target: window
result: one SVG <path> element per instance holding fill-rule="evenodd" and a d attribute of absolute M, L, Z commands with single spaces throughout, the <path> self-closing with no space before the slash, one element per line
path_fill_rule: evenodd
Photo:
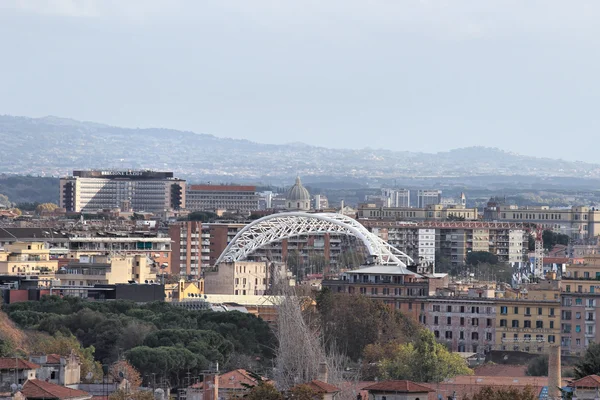
<path fill-rule="evenodd" d="M 580 312 L 576 312 L 575 315 L 575 319 L 581 319 L 581 314 Z"/>
<path fill-rule="evenodd" d="M 531 315 L 531 311 L 530 307 L 526 307 L 525 311 L 525 315 L 527 315 L 527 316 Z"/>
<path fill-rule="evenodd" d="M 464 326 L 465 324 L 465 319 L 464 317 L 460 317 L 460 326 Z"/>
<path fill-rule="evenodd" d="M 549 323 L 549 327 L 550 329 L 554 329 L 554 321 L 550 321 Z"/>
<path fill-rule="evenodd" d="M 512 320 L 512 327 L 514 328 L 518 328 L 519 326 L 519 320 Z"/>
<path fill-rule="evenodd" d="M 524 336 L 524 340 L 528 342 L 531 341 L 531 334 L 525 334 Z"/>
<path fill-rule="evenodd" d="M 518 307 L 514 307 L 514 314 L 517 315 L 518 315 L 519 311 L 519 308 Z"/>
<path fill-rule="evenodd" d="M 459 339 L 463 340 L 464 338 L 464 331 L 460 331 L 459 335 Z"/>
<path fill-rule="evenodd" d="M 536 329 L 543 329 L 543 321 L 536 321 Z"/>
<path fill-rule="evenodd" d="M 471 313 L 479 313 L 479 307 L 471 307 Z"/>
<path fill-rule="evenodd" d="M 500 326 L 502 327 L 506 327 L 507 325 L 507 320 L 505 319 L 501 319 L 500 322 Z"/>
<path fill-rule="evenodd" d="M 440 305 L 433 305 L 433 311 L 436 312 L 440 312 Z"/>
<path fill-rule="evenodd" d="M 447 312 L 452 312 L 452 306 L 448 305 L 447 308 Z"/>
<path fill-rule="evenodd" d="M 524 328 L 531 328 L 531 321 L 529 320 L 525 320 L 524 323 Z"/>
<path fill-rule="evenodd" d="M 460 306 L 460 312 L 463 313 L 465 312 L 465 306 Z"/>
<path fill-rule="evenodd" d="M 549 314 L 550 316 L 554 316 L 555 314 L 554 308 L 550 308 L 549 310 Z"/>
<path fill-rule="evenodd" d="M 486 325 L 487 327 L 491 327 L 492 325 L 492 319 L 489 319 L 488 317 Z"/>
<path fill-rule="evenodd" d="M 538 309 L 538 315 L 542 315 L 542 309 L 540 306 Z"/>
<path fill-rule="evenodd" d="M 474 318 L 470 321 L 472 322 L 472 326 L 478 326 L 478 318 Z"/>
<path fill-rule="evenodd" d="M 492 339 L 492 334 L 491 332 L 487 332 L 486 335 L 486 339 L 487 341 L 491 341 Z"/>
<path fill-rule="evenodd" d="M 500 313 L 504 315 L 508 314 L 507 313 L 507 307 L 505 306 L 501 306 L 500 309 Z"/>
<path fill-rule="evenodd" d="M 439 338 L 439 331 L 437 330 L 435 330 L 434 333 L 435 338 Z"/>
<path fill-rule="evenodd" d="M 447 325 L 451 325 L 452 324 L 451 317 L 447 317 Z"/>
<path fill-rule="evenodd" d="M 448 339 L 452 339 L 452 331 L 445 331 L 445 338 Z"/>
<path fill-rule="evenodd" d="M 555 336 L 553 335 L 549 335 L 548 338 L 548 342 L 550 343 L 554 343 L 555 341 Z"/>
<path fill-rule="evenodd" d="M 566 285 L 565 291 L 567 292 L 571 292 L 571 287 L 570 285 Z"/>
<path fill-rule="evenodd" d="M 575 332 L 579 333 L 580 331 L 581 333 L 581 327 L 580 325 L 576 325 L 575 328 Z"/>
<path fill-rule="evenodd" d="M 377 295 L 378 293 L 378 288 L 371 288 L 371 295 Z"/>
<path fill-rule="evenodd" d="M 576 298 L 575 300 L 575 304 L 578 305 L 582 305 L 582 299 L 580 298 Z"/>
<path fill-rule="evenodd" d="M 471 337 L 472 340 L 477 340 L 479 339 L 478 334 L 478 332 L 472 332 Z"/>

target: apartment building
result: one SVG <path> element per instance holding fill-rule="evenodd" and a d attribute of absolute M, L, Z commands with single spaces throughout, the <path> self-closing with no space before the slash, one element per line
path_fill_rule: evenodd
<path fill-rule="evenodd" d="M 428 298 L 426 306 L 426 317 L 424 323 L 428 330 L 432 331 L 438 341 L 445 344 L 453 351 L 463 352 L 484 353 L 493 349 L 496 338 L 496 313 L 495 292 L 494 288 L 482 287 L 484 288 L 470 288 L 464 295 L 452 290 L 451 295 L 439 295 Z"/>
<path fill-rule="evenodd" d="M 248 213 L 259 209 L 259 197 L 255 186 L 223 185 L 189 185 L 186 190 L 186 208 L 191 211 L 208 211 L 223 210 L 241 213 Z"/>
<path fill-rule="evenodd" d="M 472 251 L 485 251 L 490 252 L 498 256 L 500 262 L 515 263 L 525 261 L 528 247 L 528 234 L 523 224 L 513 223 L 480 222 L 468 221 L 426 221 L 420 222 L 376 221 L 364 219 L 359 221 L 368 229 L 395 247 L 409 255 L 415 260 L 421 260 L 421 256 L 425 254 L 431 256 L 426 260 L 435 259 L 436 254 L 445 258 L 455 266 L 464 264 L 467 254 Z M 433 257 L 431 251 L 431 241 L 427 239 L 434 236 Z"/>
<path fill-rule="evenodd" d="M 360 204 L 358 208 L 358 218 L 362 219 L 416 221 L 437 221 L 456 220 L 477 221 L 479 216 L 477 208 L 467 208 L 461 204 L 457 205 L 446 206 L 439 204 L 429 204 L 423 207 L 414 208 L 406 207 L 382 207 L 372 203 Z"/>
<path fill-rule="evenodd" d="M 68 245 L 68 258 L 79 258 L 87 256 L 116 254 L 129 255 L 144 254 L 152 258 L 170 259 L 171 245 L 171 239 L 167 236 L 163 236 L 160 234 L 140 234 L 125 232 L 115 232 L 113 233 L 91 234 L 87 236 L 73 236 L 69 238 Z"/>
<path fill-rule="evenodd" d="M 600 234 L 600 211 L 594 207 L 580 206 L 574 206 L 570 208 L 551 208 L 547 206 L 537 207 L 520 207 L 513 205 L 507 205 L 494 201 L 490 201 L 484 211 L 484 219 L 491 221 L 504 221 L 528 223 L 534 223 L 548 229 L 571 236 L 574 239 L 582 239 L 591 238 Z"/>
<path fill-rule="evenodd" d="M 426 321 L 426 309 L 430 288 L 429 280 L 400 266 L 365 266 L 359 269 L 342 273 L 338 279 L 327 279 L 322 282 L 322 287 L 338 293 L 361 294 L 382 301 L 386 304 L 412 317 L 421 322 Z"/>
<path fill-rule="evenodd" d="M 417 190 L 417 208 L 424 208 L 431 205 L 439 205 L 441 201 L 442 190 L 426 189 L 422 190 Z"/>
<path fill-rule="evenodd" d="M 410 207 L 410 190 L 406 189 L 397 189 L 381 188 L 381 197 L 384 201 L 383 206 L 388 207 L 397 207 L 406 208 Z"/>
<path fill-rule="evenodd" d="M 241 295 L 239 296 L 256 295 L 263 295 L 277 280 L 287 278 L 287 273 L 285 265 L 276 263 L 244 261 L 238 262 L 222 263 L 210 270 L 204 271 L 204 289 L 206 294 Z"/>
<path fill-rule="evenodd" d="M 58 269 L 58 263 L 57 259 L 52 259 L 50 255 L 50 250 L 45 248 L 44 242 L 16 242 L 5 246 L 5 251 L 0 250 L 0 274 L 15 275 L 37 275 L 52 274 Z"/>
<path fill-rule="evenodd" d="M 583 264 L 571 264 L 566 266 L 566 271 L 562 276 L 561 299 L 561 346 L 564 354 L 581 355 L 591 342 L 600 342 L 600 333 L 596 326 L 599 313 L 600 301 L 600 255 L 585 256 Z"/>
<path fill-rule="evenodd" d="M 497 293 L 496 306 L 496 327 L 495 350 L 523 351 L 533 353 L 543 353 L 548 351 L 548 347 L 559 340 L 561 329 L 560 313 L 561 309 L 560 290 L 560 281 L 543 281 L 538 284 L 531 285 L 519 290 L 514 290 L 507 288 L 502 292 Z"/>
<path fill-rule="evenodd" d="M 93 256 L 84 261 L 72 262 L 61 268 L 57 271 L 55 276 L 60 282 L 60 286 L 65 286 L 92 287 L 97 284 L 109 285 L 133 281 L 140 283 L 155 282 L 157 278 L 147 257 L 143 255 L 127 255 L 125 256 Z"/>
<path fill-rule="evenodd" d="M 90 170 L 86 171 L 73 171 L 73 175 L 60 178 L 60 207 L 65 208 L 67 212 L 76 212 L 89 213 L 101 210 L 119 208 L 133 211 L 160 212 L 185 208 L 186 184 L 185 180 L 174 178 L 173 172 L 161 172 L 144 170 L 140 171 L 133 170 L 115 171 Z"/>

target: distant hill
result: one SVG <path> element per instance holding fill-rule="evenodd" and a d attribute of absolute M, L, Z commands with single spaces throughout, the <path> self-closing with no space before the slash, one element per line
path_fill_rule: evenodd
<path fill-rule="evenodd" d="M 600 178 L 600 165 L 518 155 L 493 148 L 473 147 L 432 154 L 403 151 L 365 149 L 357 150 L 324 148 L 298 143 L 282 145 L 262 144 L 250 141 L 216 137 L 212 135 L 158 128 L 146 129 L 129 129 L 56 117 L 31 118 L 0 115 L 0 173 L 49 176 L 61 176 L 74 169 L 99 168 L 145 168 L 175 171 L 177 175 L 193 181 L 209 180 L 218 181 L 248 180 L 274 183 L 287 182 L 298 173 L 307 180 L 351 180 L 432 177 L 448 178 L 466 176 L 511 176 Z"/>

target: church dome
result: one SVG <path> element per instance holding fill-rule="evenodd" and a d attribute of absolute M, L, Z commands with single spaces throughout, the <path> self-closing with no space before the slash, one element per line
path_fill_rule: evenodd
<path fill-rule="evenodd" d="M 288 191 L 286 197 L 287 201 L 310 201 L 310 195 L 307 189 L 303 186 L 301 182 L 300 177 L 297 177 L 295 183 Z"/>

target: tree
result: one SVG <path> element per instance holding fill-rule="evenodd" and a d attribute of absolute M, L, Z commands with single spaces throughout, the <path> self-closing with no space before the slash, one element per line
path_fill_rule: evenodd
<path fill-rule="evenodd" d="M 576 363 L 574 368 L 575 376 L 578 379 L 582 378 L 586 376 L 600 373 L 600 343 L 590 343 L 583 357 Z"/>
<path fill-rule="evenodd" d="M 129 392 L 127 390 L 119 389 L 109 395 L 108 399 L 111 400 L 154 400 L 154 396 L 152 392 L 146 390 L 142 391 L 140 390 Z"/>
<path fill-rule="evenodd" d="M 475 393 L 469 398 L 468 394 L 463 400 L 537 400 L 538 397 L 531 386 L 527 386 L 521 390 L 515 387 L 501 388 L 495 389 L 491 387 L 485 387 Z"/>
<path fill-rule="evenodd" d="M 206 223 L 211 222 L 217 219 L 217 214 L 211 212 L 203 211 L 194 211 L 196 212 L 192 212 L 187 215 L 187 220 L 192 221 L 200 221 Z"/>
<path fill-rule="evenodd" d="M 309 386 L 305 384 L 301 384 L 293 387 L 289 392 L 289 396 L 287 398 L 290 400 L 323 400 L 324 397 L 323 394 L 318 393 Z"/>
<path fill-rule="evenodd" d="M 358 361 L 367 345 L 375 343 L 382 343 L 392 341 L 399 343 L 415 338 L 419 330 L 419 326 L 414 320 L 380 301 L 374 300 L 366 296 L 341 293 L 334 293 L 328 289 L 323 289 L 317 297 L 317 309 L 319 313 L 322 336 L 327 348 L 333 346 L 338 353 L 347 355 L 351 360 Z"/>
<path fill-rule="evenodd" d="M 243 398 L 247 400 L 284 400 L 283 396 L 272 384 L 268 383 L 258 382 L 260 383 L 250 389 L 247 393 Z"/>
<path fill-rule="evenodd" d="M 466 260 L 466 265 L 476 265 L 480 263 L 494 264 L 498 264 L 498 257 L 490 252 L 482 251 L 473 251 L 468 254 Z"/>
<path fill-rule="evenodd" d="M 94 359 L 95 348 L 92 346 L 84 348 L 74 335 L 65 335 L 59 332 L 53 336 L 41 335 L 32 335 L 33 347 L 38 351 L 45 354 L 57 354 L 67 358 L 73 351 L 79 358 L 81 367 L 81 376 L 85 378 L 91 373 L 91 377 L 90 381 L 103 379 L 102 365 Z"/>
<path fill-rule="evenodd" d="M 109 369 L 108 373 L 114 380 L 119 381 L 126 379 L 128 383 L 128 391 L 134 392 L 139 388 L 142 382 L 140 373 L 128 362 L 124 360 L 120 360 L 112 364 Z"/>
<path fill-rule="evenodd" d="M 45 212 L 52 212 L 58 208 L 58 205 L 57 205 L 53 203 L 42 203 L 37 206 L 35 210 L 37 214 L 41 214 Z"/>
<path fill-rule="evenodd" d="M 526 372 L 527 376 L 548 376 L 548 355 L 541 355 L 531 360 L 528 364 Z"/>
<path fill-rule="evenodd" d="M 410 380 L 417 382 L 439 382 L 447 378 L 459 375 L 469 375 L 473 373 L 464 360 L 458 354 L 449 352 L 445 346 L 436 342 L 433 333 L 422 328 L 416 341 L 403 344 L 391 343 L 369 345 L 365 350 L 363 365 L 370 369 L 375 364 L 376 379 Z"/>
<path fill-rule="evenodd" d="M 0 194 L 0 207 L 7 208 L 11 207 L 11 203 L 8 197 L 9 196 L 3 195 L 5 194 Z"/>
<path fill-rule="evenodd" d="M 568 235 L 554 232 L 550 230 L 544 230 L 542 234 L 543 244 L 545 249 L 548 250 L 552 249 L 556 244 L 567 245 L 569 244 L 570 237 Z"/>

